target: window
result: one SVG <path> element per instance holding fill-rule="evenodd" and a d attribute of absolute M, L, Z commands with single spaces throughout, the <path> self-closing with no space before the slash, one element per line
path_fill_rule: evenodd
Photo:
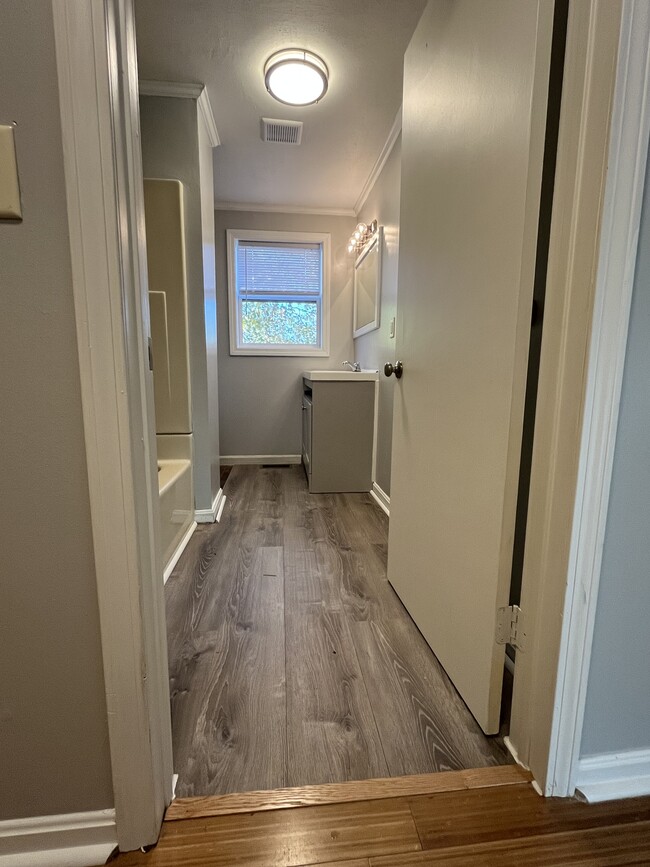
<path fill-rule="evenodd" d="M 328 355 L 329 319 L 329 235 L 309 233 L 261 232 L 242 230 L 228 230 L 229 309 L 230 317 L 230 350 L 232 355 L 276 355 L 289 356 Z"/>

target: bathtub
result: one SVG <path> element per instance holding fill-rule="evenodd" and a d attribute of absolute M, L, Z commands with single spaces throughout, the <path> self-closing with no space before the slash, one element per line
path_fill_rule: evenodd
<path fill-rule="evenodd" d="M 191 435 L 159 435 L 157 439 L 158 451 L 158 480 L 160 504 L 160 538 L 165 582 L 171 573 L 195 528 L 191 448 Z"/>

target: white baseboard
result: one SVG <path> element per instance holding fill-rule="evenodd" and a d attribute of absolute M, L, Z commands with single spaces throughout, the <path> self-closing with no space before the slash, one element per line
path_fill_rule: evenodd
<path fill-rule="evenodd" d="M 244 464 L 252 465 L 263 464 L 277 465 L 280 464 L 301 464 L 301 454 L 283 455 L 279 455 L 230 455 L 222 456 L 220 460 L 222 465 L 229 466 Z"/>
<path fill-rule="evenodd" d="M 117 837 L 114 809 L 59 815 L 31 817 L 0 822 L 0 867 L 93 867 L 104 864 L 117 845 Z"/>
<path fill-rule="evenodd" d="M 197 525 L 196 521 L 193 521 L 184 535 L 181 539 L 174 553 L 164 570 L 163 577 L 164 583 L 166 583 L 179 559 L 190 539 L 196 529 Z"/>
<path fill-rule="evenodd" d="M 384 512 L 390 517 L 390 498 L 376 482 L 373 482 L 370 494 Z"/>
<path fill-rule="evenodd" d="M 576 787 L 589 803 L 623 798 L 650 795 L 650 749 L 609 753 L 579 759 Z"/>
<path fill-rule="evenodd" d="M 195 510 L 195 521 L 198 523 L 214 523 L 217 519 L 217 515 L 223 507 L 222 502 L 224 498 L 223 489 L 220 488 L 214 499 L 211 509 L 199 510 Z"/>

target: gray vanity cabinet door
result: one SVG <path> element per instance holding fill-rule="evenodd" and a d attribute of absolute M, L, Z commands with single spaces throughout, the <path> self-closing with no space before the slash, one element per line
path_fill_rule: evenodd
<path fill-rule="evenodd" d="M 326 492 L 368 492 L 372 485 L 372 464 L 374 421 L 375 383 L 366 381 L 361 382 L 339 381 L 313 381 L 312 386 L 311 462 L 310 489 L 313 493 Z"/>

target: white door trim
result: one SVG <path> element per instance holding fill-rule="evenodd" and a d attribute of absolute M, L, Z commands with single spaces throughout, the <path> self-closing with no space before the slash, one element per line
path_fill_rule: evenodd
<path fill-rule="evenodd" d="M 525 611 L 529 647 L 517 655 L 510 739 L 520 759 L 531 768 L 545 795 L 567 796 L 574 793 L 599 572 L 626 339 L 648 133 L 648 10 L 646 0 L 573 0 L 570 7 L 549 263 L 521 607 Z"/>
<path fill-rule="evenodd" d="M 165 808 L 171 799 L 172 759 L 163 587 L 158 538 L 158 504 L 152 378 L 148 366 L 147 336 L 149 332 L 143 199 L 139 130 L 137 68 L 132 0 L 52 0 L 60 97 L 67 203 L 89 488 L 117 831 L 120 848 L 127 851 L 156 841 Z"/>
<path fill-rule="evenodd" d="M 146 258 L 142 254 L 143 212 L 137 114 L 138 93 L 132 0 L 52 0 L 54 14 L 84 419 L 118 840 L 121 849 L 135 848 L 156 840 L 164 809 L 171 799 L 171 746 L 162 580 L 157 543 L 157 495 L 151 383 L 146 363 L 147 351 Z M 538 637 L 548 625 L 547 645 L 539 641 L 517 661 L 514 714 L 532 694 L 539 722 L 520 721 L 519 755 L 535 770 L 547 794 L 568 794 L 556 781 L 568 736 L 578 731 L 578 713 L 548 691 L 548 649 L 556 656 L 567 571 L 552 569 L 559 561 L 548 556 L 548 545 L 558 541 L 558 521 L 568 537 L 566 503 L 571 479 L 558 481 L 567 458 L 556 452 L 552 462 L 545 453 L 537 456 L 538 465 L 546 463 L 540 482 L 536 518 L 543 541 L 538 576 L 549 581 L 535 584 L 544 597 L 531 606 Z M 589 336 L 590 320 L 573 322 L 571 286 L 557 334 L 563 354 L 553 367 L 561 371 L 557 386 L 545 392 L 550 404 L 541 410 L 554 447 L 566 429 L 565 407 L 584 393 L 586 370 L 566 384 L 567 345 L 575 333 Z M 588 211 L 579 182 L 594 184 L 594 169 L 585 170 L 585 140 L 591 120 L 585 95 L 577 101 L 582 113 L 573 122 L 582 145 L 575 201 L 555 231 L 572 237 Z M 624 0 L 629 46 L 628 89 L 620 110 L 639 111 L 640 91 L 631 87 L 638 69 L 644 0 Z M 580 545 L 590 526 L 602 530 L 602 513 L 595 515 L 585 494 L 590 441 L 586 429 L 580 475 L 584 505 L 573 531 L 571 578 L 577 588 Z M 608 28 L 620 4 L 611 0 L 572 0 L 572 13 L 588 30 L 588 39 L 597 47 L 601 17 Z M 562 663 L 551 671 L 554 685 L 559 671 L 562 685 L 576 668 L 567 652 L 568 642 L 588 637 L 569 604 Z M 605 415 L 606 398 L 595 399 L 595 379 L 590 378 L 592 435 Z M 584 75 L 584 93 L 593 93 L 599 51 L 593 50 Z M 596 506 L 604 500 L 606 468 L 613 443 L 607 441 Z M 620 386 L 620 370 L 610 383 L 610 408 L 615 411 L 619 401 L 611 389 Z M 572 262 L 563 264 L 571 281 L 576 250 L 563 251 Z M 616 256 L 611 252 L 607 272 L 613 279 Z M 583 641 L 584 655 L 587 659 L 591 640 Z M 603 71 L 603 80 L 614 79 L 611 70 Z M 554 737 L 549 747 L 549 733 L 555 717 Z M 555 487 L 565 487 L 558 504 Z M 572 441 L 569 468 L 577 450 Z M 586 684 L 586 667 L 582 664 L 581 682 Z M 614 328 L 620 346 L 624 336 Z"/>
<path fill-rule="evenodd" d="M 634 279 L 650 126 L 650 8 L 645 0 L 625 0 L 623 10 L 604 199 L 581 445 L 581 454 L 573 526 L 564 619 L 565 627 L 561 642 L 558 684 L 547 785 L 548 795 L 571 795 L 575 791 L 607 514 Z"/>

